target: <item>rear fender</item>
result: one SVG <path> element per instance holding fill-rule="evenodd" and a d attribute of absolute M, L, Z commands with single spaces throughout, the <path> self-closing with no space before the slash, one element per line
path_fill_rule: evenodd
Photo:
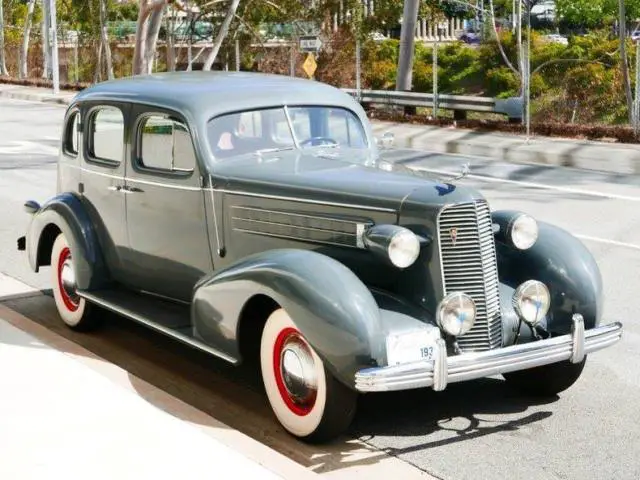
<path fill-rule="evenodd" d="M 286 310 L 306 338 L 336 377 L 348 385 L 352 385 L 355 372 L 361 368 L 385 362 L 384 336 L 379 309 L 371 292 L 352 271 L 336 260 L 315 252 L 291 249 L 283 249 L 264 252 L 244 259 L 200 282 L 195 287 L 192 305 L 192 316 L 195 337 L 235 358 L 239 358 L 239 318 L 245 304 L 256 295 L 266 295 Z"/>
<path fill-rule="evenodd" d="M 26 239 L 26 249 L 30 265 L 33 270 L 38 272 L 40 267 L 50 265 L 50 249 L 53 243 L 50 237 L 52 229 L 56 228 L 64 234 L 68 242 L 74 258 L 74 264 L 76 268 L 76 280 L 79 289 L 89 290 L 103 287 L 108 279 L 107 270 L 101 252 L 97 236 L 91 220 L 78 197 L 71 193 L 61 193 L 48 201 L 35 212 L 31 221 Z"/>

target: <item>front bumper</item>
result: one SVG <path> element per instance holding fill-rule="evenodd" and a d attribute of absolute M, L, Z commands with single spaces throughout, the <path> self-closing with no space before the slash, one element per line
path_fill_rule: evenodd
<path fill-rule="evenodd" d="M 583 317 L 576 313 L 572 319 L 572 333 L 544 340 L 539 340 L 524 344 L 510 346 L 490 351 L 464 354 L 448 357 L 444 340 L 439 339 L 435 360 L 416 362 L 400 365 L 369 368 L 358 371 L 355 376 L 355 388 L 361 392 L 391 391 L 427 387 L 432 387 L 437 391 L 445 390 L 447 384 L 486 377 L 492 375 L 531 368 L 568 360 L 574 363 L 579 363 L 584 359 L 585 355 L 612 345 L 622 338 L 622 324 L 618 322 L 585 331 Z"/>

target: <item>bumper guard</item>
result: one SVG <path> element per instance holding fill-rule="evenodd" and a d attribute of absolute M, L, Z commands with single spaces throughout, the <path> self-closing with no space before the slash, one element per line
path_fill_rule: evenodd
<path fill-rule="evenodd" d="M 434 360 L 416 362 L 400 365 L 369 368 L 358 371 L 355 375 L 355 388 L 361 392 L 391 391 L 427 387 L 432 387 L 437 391 L 444 390 L 448 383 L 452 383 L 481 378 L 497 374 L 526 369 L 568 360 L 574 363 L 580 363 L 587 354 L 609 347 L 622 338 L 622 324 L 617 322 L 585 331 L 583 316 L 575 313 L 572 318 L 572 333 L 548 339 L 510 346 L 486 352 L 470 353 L 448 357 L 444 340 L 438 339 L 436 356 Z"/>

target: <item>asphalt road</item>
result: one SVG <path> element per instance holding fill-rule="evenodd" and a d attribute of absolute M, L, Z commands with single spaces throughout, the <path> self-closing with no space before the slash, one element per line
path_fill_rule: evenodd
<path fill-rule="evenodd" d="M 494 208 L 520 209 L 577 234 L 594 254 L 602 270 L 606 291 L 605 320 L 620 320 L 626 325 L 623 340 L 613 347 L 590 356 L 582 378 L 570 390 L 544 403 L 514 393 L 497 378 L 452 385 L 444 392 L 418 391 L 373 395 L 363 398 L 349 436 L 364 441 L 372 451 L 379 449 L 442 479 L 631 479 L 640 478 L 640 427 L 636 419 L 640 402 L 640 329 L 636 321 L 638 279 L 635 275 L 640 266 L 640 179 L 535 165 L 512 165 L 458 156 L 432 154 L 421 160 L 406 164 L 412 168 L 436 170 L 441 177 L 470 161 L 473 173 L 458 183 L 481 189 Z M 305 447 L 287 438 L 271 418 L 256 377 L 250 372 L 233 372 L 224 365 L 166 341 L 143 328 L 115 319 L 104 334 L 83 336 L 67 332 L 56 324 L 51 299 L 41 297 L 30 300 L 13 301 L 10 306 L 65 336 L 203 410 L 216 414 L 223 403 L 229 408 L 220 420 L 249 434 L 317 471 L 338 470 L 350 443 L 339 442 L 332 447 Z M 15 250 L 15 239 L 24 233 L 29 218 L 21 209 L 25 199 L 45 200 L 55 191 L 55 150 L 63 107 L 0 99 L 0 271 L 39 288 L 48 288 L 48 269 L 37 275 L 29 271 L 23 254 Z"/>

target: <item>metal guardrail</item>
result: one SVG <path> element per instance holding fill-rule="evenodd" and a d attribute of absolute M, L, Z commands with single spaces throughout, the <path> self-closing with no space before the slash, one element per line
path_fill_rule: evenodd
<path fill-rule="evenodd" d="M 457 95 L 440 94 L 436 96 L 430 93 L 395 91 L 371 90 L 341 89 L 347 93 L 353 96 L 362 104 L 372 104 L 402 107 L 415 107 L 438 108 L 454 110 L 456 119 L 466 119 L 466 112 L 470 111 L 503 114 L 513 121 L 522 119 L 522 112 L 523 100 L 519 97 L 513 97 L 505 99 L 500 99 L 488 97 L 463 96 Z"/>

